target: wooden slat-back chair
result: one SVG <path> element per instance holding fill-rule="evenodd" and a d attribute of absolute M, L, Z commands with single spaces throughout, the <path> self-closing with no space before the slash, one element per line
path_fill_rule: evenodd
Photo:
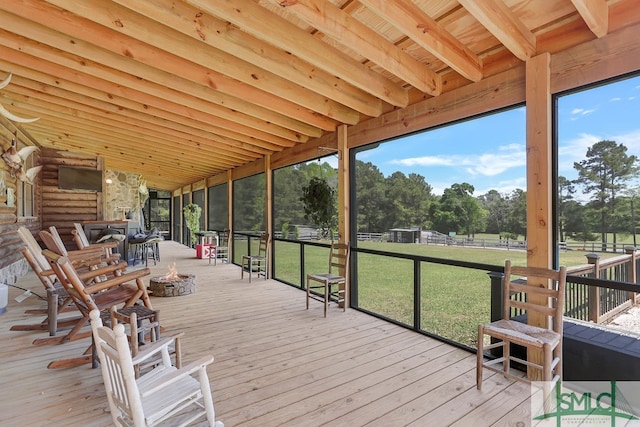
<path fill-rule="evenodd" d="M 146 290 L 146 286 L 142 279 L 150 274 L 150 270 L 146 268 L 121 274 L 120 276 L 114 276 L 106 280 L 88 285 L 80 278 L 75 268 L 67 258 L 47 249 L 42 252 L 55 272 L 60 282 L 64 285 L 83 317 L 76 325 L 60 342 L 75 339 L 75 335 L 79 335 L 79 331 L 89 321 L 89 312 L 94 309 L 101 310 L 109 310 L 113 306 L 123 305 L 125 307 L 129 307 L 141 300 L 147 308 L 152 309 L 151 303 Z M 89 363 L 93 360 L 91 354 L 86 354 L 81 357 L 51 362 L 47 367 L 52 368 L 76 366 L 83 363 Z M 105 266 L 91 273 L 100 274 L 109 269 L 113 270 L 114 266 Z"/>
<path fill-rule="evenodd" d="M 478 326 L 477 376 L 477 388 L 481 390 L 484 368 L 501 373 L 507 377 L 521 381 L 530 382 L 526 376 L 511 372 L 511 362 L 514 361 L 541 373 L 539 380 L 550 384 L 562 379 L 562 348 L 563 314 L 566 279 L 566 267 L 561 267 L 558 271 L 544 268 L 512 266 L 508 259 L 505 264 L 505 271 L 503 289 L 503 319 Z M 528 324 L 511 318 L 511 312 L 513 308 L 526 311 L 527 317 L 538 315 L 546 321 L 547 325 L 543 327 Z M 511 354 L 511 344 L 519 345 L 526 348 L 528 353 L 536 351 L 542 354 L 542 362 L 533 361 L 528 355 L 526 361 Z M 502 357 L 484 360 L 484 350 L 502 348 Z M 492 338 L 496 342 L 485 345 L 485 336 Z M 516 294 L 524 294 L 522 298 L 511 298 Z M 541 282 L 545 287 L 538 286 Z"/>
<path fill-rule="evenodd" d="M 262 275 L 266 280 L 268 277 L 268 255 L 269 233 L 262 233 L 260 237 L 258 253 L 257 255 L 243 255 L 241 262 L 241 280 L 244 276 L 245 268 L 248 272 L 249 276 L 249 282 L 251 282 L 253 271 L 257 273 L 258 278 Z"/>
<path fill-rule="evenodd" d="M 217 265 L 217 260 L 220 259 L 223 263 L 226 262 L 228 263 L 230 258 L 230 246 L 231 232 L 229 229 L 225 229 L 219 236 L 218 244 L 209 252 L 209 264 L 211 264 L 212 257 L 214 261 L 214 265 Z"/>
<path fill-rule="evenodd" d="M 118 245 L 117 241 L 91 244 L 88 239 L 81 224 L 77 223 L 74 223 L 74 228 L 71 232 L 76 245 L 80 250 L 90 248 L 100 248 L 104 250 L 106 262 L 113 263 L 119 261 L 122 256 L 118 253 L 113 253 L 113 251 Z"/>
<path fill-rule="evenodd" d="M 55 274 L 42 254 L 42 249 L 32 234 L 30 230 L 23 226 L 19 226 L 18 233 L 25 246 L 22 250 L 23 255 L 34 272 L 43 285 L 45 289 L 47 297 L 47 309 L 43 310 L 27 310 L 26 313 L 31 314 L 46 314 L 47 316 L 42 322 L 37 324 L 17 325 L 12 326 L 9 330 L 16 331 L 38 330 L 36 331 L 48 330 L 51 336 L 55 336 L 58 329 L 74 324 L 77 319 L 68 319 L 58 322 L 58 314 L 70 310 L 75 310 L 73 303 L 63 286 L 56 279 Z"/>
<path fill-rule="evenodd" d="M 113 329 L 103 326 L 99 310 L 93 310 L 90 314 L 95 346 L 99 359 L 109 407 L 114 425 L 125 425 L 138 427 L 159 425 L 185 426 L 200 420 L 207 419 L 207 425 L 214 427 L 224 427 L 223 423 L 215 420 L 215 411 L 206 367 L 213 362 L 213 356 L 205 356 L 190 364 L 181 368 L 172 367 L 169 352 L 169 346 L 172 342 L 172 338 L 164 339 L 146 345 L 135 357 L 131 355 L 123 324 L 116 324 Z M 134 366 L 141 363 L 161 353 L 162 362 L 136 380 Z M 197 373 L 197 378 L 192 377 Z"/>
<path fill-rule="evenodd" d="M 324 317 L 326 317 L 329 303 L 333 300 L 336 300 L 340 306 L 341 304 L 344 312 L 346 306 L 346 276 L 347 272 L 350 248 L 348 243 L 333 243 L 330 248 L 328 273 L 307 274 L 306 304 L 306 308 L 309 309 L 309 300 L 314 299 L 324 303 Z M 319 291 L 319 295 L 313 291 Z M 336 290 L 332 289 L 337 286 Z"/>

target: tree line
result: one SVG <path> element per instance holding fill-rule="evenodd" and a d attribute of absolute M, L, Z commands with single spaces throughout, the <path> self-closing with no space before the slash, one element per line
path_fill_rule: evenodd
<path fill-rule="evenodd" d="M 421 174 L 397 171 L 386 177 L 374 163 L 357 160 L 355 164 L 355 205 L 351 207 L 357 212 L 357 232 L 383 232 L 393 228 L 419 227 L 425 230 L 435 230 L 445 234 L 454 233 L 471 237 L 478 233 L 489 233 L 516 239 L 526 236 L 526 190 L 517 189 L 507 194 L 494 190 L 476 196 L 474 186 L 465 182 L 452 184 L 439 195 L 433 194 L 433 189 Z M 616 244 L 618 234 L 635 234 L 635 200 L 640 194 L 640 188 L 631 186 L 639 171 L 637 156 L 627 154 L 627 147 L 614 141 L 603 140 L 588 148 L 584 160 L 574 163 L 578 178 L 571 180 L 559 175 L 557 182 L 557 198 L 558 230 L 560 241 L 570 237 L 576 240 L 592 241 L 599 237 L 605 246 L 609 234 Z M 325 179 L 334 189 L 337 185 L 337 171 L 326 162 L 310 162 L 274 170 L 273 189 L 274 229 L 286 232 L 290 225 L 308 224 L 301 199 L 303 188 L 315 177 Z M 264 230 L 264 175 L 260 174 L 234 182 L 234 230 Z M 577 197 L 581 191 L 586 197 Z"/>

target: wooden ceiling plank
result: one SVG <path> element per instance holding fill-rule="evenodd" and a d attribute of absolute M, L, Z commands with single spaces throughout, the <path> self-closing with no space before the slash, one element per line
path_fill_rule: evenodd
<path fill-rule="evenodd" d="M 603 37 L 608 33 L 609 19 L 608 6 L 606 0 L 571 0 L 573 4 L 582 18 L 594 34 L 599 38 Z"/>
<path fill-rule="evenodd" d="M 536 55 L 536 37 L 510 10 L 503 0 L 485 0 L 481 1 L 473 0 L 458 0 L 461 5 L 471 14 L 510 51 L 517 57 L 524 61 Z"/>
<path fill-rule="evenodd" d="M 267 10 L 252 0 L 218 0 L 214 2 L 206 0 L 186 0 L 189 4 L 223 20 L 230 22 L 237 26 L 242 30 L 272 45 L 291 53 L 296 56 L 395 106 L 404 107 L 408 102 L 408 95 L 405 89 L 378 73 L 372 70 L 345 54 L 317 39 L 297 26 Z"/>
<path fill-rule="evenodd" d="M 363 114 L 374 117 L 382 114 L 382 103 L 380 99 L 288 53 L 239 30 L 232 25 L 207 14 L 185 3 L 166 0 L 149 0 L 142 2 L 135 0 L 115 0 L 115 2 L 211 46 L 307 88 L 347 106 Z"/>
<path fill-rule="evenodd" d="M 356 111 L 276 75 L 257 68 L 251 64 L 236 58 L 159 23 L 111 2 L 82 2 L 62 0 L 52 0 L 48 2 L 66 10 L 42 10 L 45 16 L 55 14 L 57 29 L 113 52 L 190 80 L 206 88 L 207 92 L 218 92 L 217 97 L 227 93 L 225 105 L 241 111 L 259 105 L 270 110 L 274 118 L 262 118 L 280 124 L 277 116 L 290 117 L 303 115 L 304 120 L 316 123 L 318 119 L 309 110 L 342 122 L 355 123 L 360 118 Z M 317 137 L 311 130 L 297 129 L 301 132 Z M 31 19 L 35 19 L 33 8 L 29 7 Z M 243 104 L 237 104 L 241 100 L 249 100 Z M 24 0 L 36 3 L 42 3 L 32 0 Z"/>
<path fill-rule="evenodd" d="M 360 2 L 376 13 L 381 18 L 389 22 L 405 34 L 414 42 L 438 58 L 464 77 L 472 81 L 480 81 L 483 76 L 481 61 L 479 57 L 467 47 L 459 41 L 425 12 L 409 0 L 396 0 L 392 2 L 385 0 L 360 0 Z"/>
<path fill-rule="evenodd" d="M 377 33 L 330 2 L 323 0 L 272 0 L 277 4 L 290 10 L 300 18 L 326 35 L 358 52 L 362 55 L 407 83 L 428 94 L 434 96 L 440 95 L 442 89 L 442 82 L 441 77 L 427 66 L 403 51 L 390 41 Z"/>
<path fill-rule="evenodd" d="M 184 144 L 181 148 L 181 141 L 173 141 L 173 146 L 168 142 L 159 142 L 154 145 L 152 141 L 145 142 L 130 135 L 114 135 L 104 130 L 77 128 L 60 117 L 61 126 L 56 122 L 50 122 L 48 127 L 45 122 L 40 126 L 34 127 L 34 134 L 41 138 L 46 137 L 49 142 L 48 146 L 54 145 L 59 148 L 95 155 L 105 158 L 124 156 L 133 159 L 153 159 L 154 163 L 169 167 L 182 167 L 210 173 L 216 168 L 228 169 L 240 164 L 252 161 L 259 157 L 248 157 L 242 160 L 225 158 L 214 153 L 206 153 L 201 150 L 183 149 L 188 145 Z M 176 147 L 180 147 L 179 151 Z"/>
<path fill-rule="evenodd" d="M 185 106 L 96 78 L 56 64 L 49 63 L 40 58 L 0 46 L 0 66 L 12 70 L 17 74 L 60 88 L 108 102 L 120 105 L 174 122 L 176 126 L 190 127 L 190 131 L 206 138 L 205 133 L 212 133 L 239 141 L 231 143 L 227 148 L 231 151 L 235 151 L 237 147 L 242 147 L 240 141 L 258 147 L 262 147 L 265 141 L 285 146 L 290 143 L 286 140 L 281 140 L 268 134 L 259 134 L 255 131 L 240 133 L 235 131 L 233 126 L 227 126 L 216 117 L 196 110 L 189 109 Z M 50 72 L 48 74 L 33 70 L 31 67 L 44 67 Z M 262 139 L 246 135 L 248 133 L 263 137 Z M 11 58 L 11 63 L 5 61 L 1 58 Z"/>
<path fill-rule="evenodd" d="M 98 135 L 93 133 L 87 134 L 80 132 L 73 132 L 68 134 L 63 138 L 59 138 L 59 134 L 51 134 L 55 129 L 43 128 L 38 128 L 36 133 L 40 139 L 48 142 L 48 146 L 63 150 L 91 155 L 97 155 L 102 158 L 107 158 L 119 162 L 130 162 L 139 164 L 141 168 L 147 166 L 159 167 L 165 169 L 166 173 L 177 177 L 185 172 L 203 174 L 212 174 L 219 170 L 225 170 L 229 168 L 226 163 L 215 158 L 210 158 L 206 168 L 199 165 L 195 162 L 189 161 L 189 155 L 183 155 L 179 152 L 160 153 L 152 151 L 142 152 L 136 152 L 134 156 L 130 151 L 131 142 L 125 143 L 111 144 L 111 137 L 102 138 Z M 106 153 L 108 157 L 103 157 Z"/>
<path fill-rule="evenodd" d="M 296 142 L 306 142 L 309 138 L 304 134 L 234 110 L 214 104 L 203 99 L 203 93 L 207 93 L 207 88 L 176 76 L 130 60 L 92 45 L 59 32 L 50 28 L 2 10 L 0 12 L 0 28 L 40 42 L 72 55 L 64 58 L 71 68 L 80 69 L 95 76 L 151 93 L 162 98 L 180 100 L 180 102 L 189 102 L 190 106 L 220 117 L 226 120 L 238 122 L 246 126 Z M 38 54 L 54 62 L 62 60 L 62 56 L 39 44 Z M 1 10 L 8 3 L 0 2 Z M 125 69 L 114 68 L 110 66 L 117 66 Z M 145 77 L 153 79 L 147 81 Z"/>
<path fill-rule="evenodd" d="M 161 142 L 165 140 L 169 149 L 179 141 L 188 147 L 192 144 L 196 160 L 199 150 L 204 154 L 208 151 L 217 155 L 234 160 L 243 160 L 249 158 L 254 158 L 264 154 L 249 150 L 242 152 L 221 151 L 221 147 L 224 147 L 224 140 L 214 135 L 214 139 L 202 139 L 187 133 L 176 132 L 168 129 L 149 128 L 134 120 L 128 121 L 122 117 L 91 111 L 87 108 L 76 104 L 77 108 L 67 106 L 62 102 L 54 103 L 40 99 L 36 100 L 13 92 L 13 98 L 18 100 L 10 104 L 19 108 L 27 104 L 30 109 L 39 113 L 43 123 L 47 123 L 47 117 L 55 117 L 55 120 L 62 120 L 66 119 L 78 122 L 79 126 L 96 131 L 101 128 L 106 134 L 121 135 L 125 130 L 127 136 L 136 138 L 140 142 L 148 140 L 153 142 L 149 147 L 159 149 L 163 148 Z M 222 140 L 223 144 L 217 144 L 215 140 Z"/>
<path fill-rule="evenodd" d="M 88 60 L 71 53 L 62 54 L 46 46 L 0 29 L 0 35 L 4 44 L 12 49 L 26 53 L 40 59 L 44 64 L 49 61 L 70 69 L 79 70 L 95 79 L 105 80 L 119 87 L 119 91 L 131 93 L 130 89 L 164 100 L 167 105 L 172 102 L 188 107 L 189 115 L 193 117 L 197 116 L 206 117 L 205 121 L 258 139 L 262 139 L 284 146 L 294 145 L 296 141 L 304 142 L 308 139 L 302 135 L 296 134 L 282 128 L 270 126 L 266 123 L 231 110 L 227 110 L 198 98 L 149 82 L 139 79 L 133 75 L 122 72 Z M 219 110 L 226 110 L 224 115 L 229 118 L 220 117 Z M 0 23 L 4 15 L 0 10 Z"/>
<path fill-rule="evenodd" d="M 149 127 L 156 128 L 159 132 L 180 137 L 187 135 L 194 135 L 195 129 L 187 129 L 183 132 L 171 128 L 169 120 L 163 119 L 133 110 L 123 108 L 113 104 L 81 95 L 76 94 L 56 88 L 36 88 L 30 87 L 29 82 L 17 77 L 16 85 L 11 88 L 12 92 L 35 98 L 39 95 L 39 99 L 54 104 L 85 111 L 106 118 L 110 117 L 122 122 L 130 124 L 136 127 Z M 264 141 L 259 141 L 260 146 L 254 146 L 248 143 L 236 143 L 235 146 L 254 154 L 269 154 L 275 151 L 280 151 L 283 147 L 275 144 L 266 146 Z M 215 139 L 219 137 L 214 134 L 205 134 L 204 139 Z"/>

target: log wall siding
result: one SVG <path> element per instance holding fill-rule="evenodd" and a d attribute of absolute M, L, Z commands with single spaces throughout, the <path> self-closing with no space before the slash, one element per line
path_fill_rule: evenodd
<path fill-rule="evenodd" d="M 94 156 L 92 156 L 47 148 L 43 148 L 41 152 L 41 163 L 43 167 L 41 174 L 41 222 L 43 230 L 53 225 L 57 228 L 67 248 L 75 248 L 71 233 L 74 222 L 103 220 L 103 200 L 102 193 L 93 191 L 73 190 L 58 189 L 58 167 L 62 165 L 103 170 L 103 161 Z"/>

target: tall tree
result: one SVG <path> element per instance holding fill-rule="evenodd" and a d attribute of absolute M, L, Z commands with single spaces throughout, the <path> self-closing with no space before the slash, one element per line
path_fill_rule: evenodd
<path fill-rule="evenodd" d="M 449 188 L 445 189 L 436 208 L 432 210 L 434 223 L 438 224 L 438 230 L 456 231 L 458 233 L 463 233 L 470 237 L 478 232 L 483 231 L 484 222 L 488 213 L 481 205 L 479 200 L 473 196 L 474 188 L 471 184 L 465 183 L 460 184 L 456 183 Z"/>
<path fill-rule="evenodd" d="M 395 227 L 406 227 L 415 226 L 424 228 L 429 226 L 429 205 L 433 198 L 431 193 L 432 189 L 430 185 L 426 183 L 424 177 L 418 174 L 411 173 L 407 177 L 401 171 L 396 171 L 385 180 L 385 196 L 388 202 L 388 206 L 386 218 L 388 228 Z"/>
<path fill-rule="evenodd" d="M 570 180 L 563 176 L 558 176 L 558 192 L 557 207 L 559 240 L 563 242 L 566 240 L 566 233 L 565 229 L 567 220 L 565 207 L 569 201 L 573 200 L 573 196 L 576 190 L 573 181 Z"/>
<path fill-rule="evenodd" d="M 583 192 L 590 195 L 596 209 L 599 213 L 600 221 L 600 229 L 603 251 L 607 251 L 607 232 L 613 231 L 614 245 L 617 239 L 616 230 L 613 224 L 617 216 L 616 209 L 616 198 L 618 194 L 626 189 L 627 183 L 638 171 L 638 156 L 627 154 L 627 147 L 610 140 L 602 140 L 588 148 L 585 159 L 579 162 L 574 162 L 574 167 L 578 172 L 577 182 L 583 185 Z"/>
<path fill-rule="evenodd" d="M 370 162 L 363 162 L 357 160 L 355 174 L 356 177 L 355 188 L 357 216 L 357 230 L 360 232 L 383 232 L 388 228 L 385 222 L 385 215 L 388 204 L 386 199 L 385 190 L 385 180 L 384 176 L 377 167 Z"/>
<path fill-rule="evenodd" d="M 510 195 L 508 199 L 509 211 L 507 230 L 516 238 L 521 235 L 526 237 L 527 230 L 526 225 L 527 206 L 526 201 L 527 193 L 521 189 L 515 189 Z"/>
<path fill-rule="evenodd" d="M 508 203 L 504 196 L 497 191 L 492 189 L 485 194 L 478 197 L 482 207 L 488 212 L 485 231 L 488 233 L 501 234 L 505 229 L 508 219 L 509 214 L 508 209 Z"/>

